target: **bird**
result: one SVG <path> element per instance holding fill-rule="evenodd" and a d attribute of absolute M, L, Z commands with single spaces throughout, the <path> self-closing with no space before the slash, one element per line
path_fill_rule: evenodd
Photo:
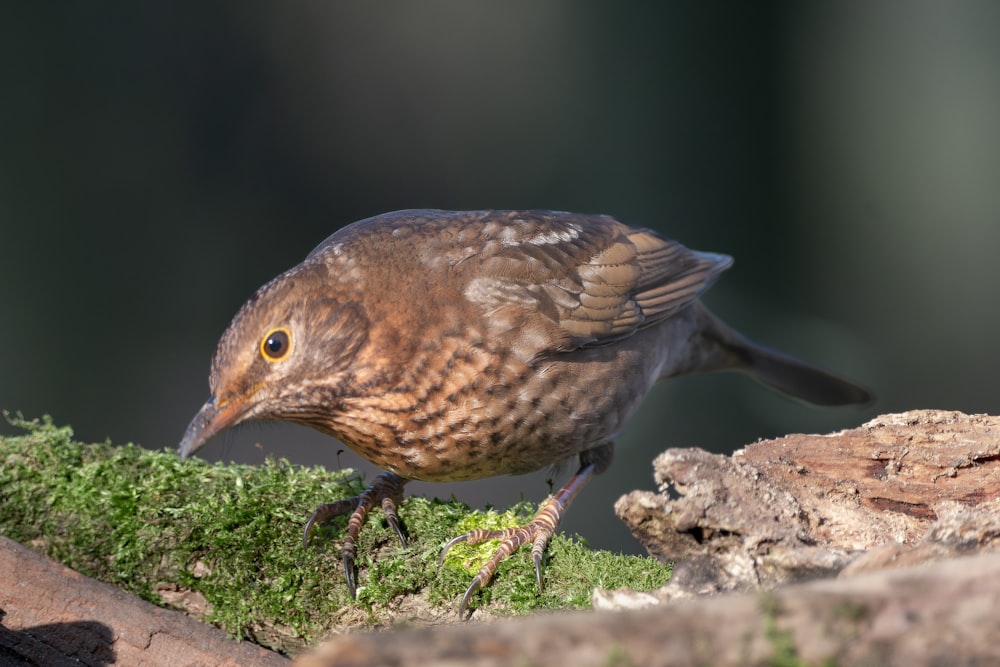
<path fill-rule="evenodd" d="M 379 507 L 404 546 L 406 539 L 397 511 L 408 481 L 449 482 L 528 473 L 577 459 L 580 467 L 526 525 L 501 530 L 473 530 L 446 543 L 441 558 L 454 544 L 501 540 L 493 556 L 474 576 L 457 609 L 464 618 L 476 593 L 490 582 L 502 560 L 529 544 L 540 591 L 544 552 L 567 508 L 583 486 L 610 466 L 616 438 L 656 382 L 685 374 L 726 370 L 742 371 L 773 390 L 818 406 L 869 404 L 872 395 L 858 385 L 745 338 L 709 311 L 699 297 L 734 262 L 729 255 L 692 250 L 649 229 L 632 226 L 609 216 L 534 210 L 401 210 L 361 220 L 335 231 L 298 264 L 261 287 L 239 310 L 219 340 L 209 375 L 210 397 L 190 423 L 178 448 L 181 459 L 189 457 L 220 431 L 249 420 L 277 420 L 305 424 L 337 439 L 383 470 L 361 495 L 320 505 L 305 524 L 303 545 L 317 525 L 336 515 L 349 515 L 341 554 L 349 593 L 356 596 L 356 540 L 371 509 Z"/>

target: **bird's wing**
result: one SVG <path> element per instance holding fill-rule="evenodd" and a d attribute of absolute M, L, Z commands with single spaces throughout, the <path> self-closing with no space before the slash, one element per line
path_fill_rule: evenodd
<path fill-rule="evenodd" d="M 643 327 L 664 320 L 696 299 L 733 260 L 728 256 L 693 251 L 650 230 L 633 228 L 608 217 L 546 212 L 495 212 L 503 224 L 491 231 L 488 223 L 471 225 L 480 230 L 481 250 L 463 261 L 476 263 L 465 288 L 465 296 L 488 311 L 494 333 L 517 330 L 521 339 L 537 338 L 537 349 L 567 350 L 605 344 L 627 337 Z"/>

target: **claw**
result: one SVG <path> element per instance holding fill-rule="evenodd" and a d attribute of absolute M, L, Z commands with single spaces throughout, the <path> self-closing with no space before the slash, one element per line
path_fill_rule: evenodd
<path fill-rule="evenodd" d="M 466 611 L 468 603 L 473 595 L 480 590 L 482 586 L 479 575 L 477 575 L 467 589 L 460 603 L 458 610 L 459 618 L 465 620 L 467 617 Z"/>
<path fill-rule="evenodd" d="M 532 545 L 532 556 L 535 569 L 537 586 L 540 595 L 544 590 L 542 572 L 542 563 L 547 545 L 555 530 L 555 525 L 553 525 L 550 531 L 539 530 Z M 558 521 L 558 513 L 555 520 Z"/>
<path fill-rule="evenodd" d="M 343 556 L 343 563 L 346 582 L 351 598 L 356 600 L 356 576 L 354 570 L 354 555 L 347 553 L 346 544 Z"/>
<path fill-rule="evenodd" d="M 310 517 L 305 525 L 303 537 L 303 548 L 307 548 L 309 540 L 313 531 L 318 525 L 335 516 L 339 516 L 351 512 L 355 511 L 363 496 L 359 495 L 351 498 L 325 504 L 319 506 Z"/>
<path fill-rule="evenodd" d="M 302 545 L 303 549 L 307 549 L 312 530 L 315 524 L 314 518 L 315 516 L 315 512 L 309 519 L 306 524 L 304 530 L 302 541 Z"/>
<path fill-rule="evenodd" d="M 402 529 L 396 510 L 395 504 L 391 498 L 387 497 L 382 499 L 382 509 L 387 522 L 396 534 L 401 544 L 405 548 L 407 545 L 407 540 Z"/>
<path fill-rule="evenodd" d="M 465 533 L 450 540 L 443 548 L 440 554 L 438 565 L 443 565 L 446 555 L 451 548 L 467 540 L 471 533 Z"/>
<path fill-rule="evenodd" d="M 459 616 L 465 619 L 468 602 L 475 593 L 491 581 L 500 563 L 529 541 L 533 541 L 533 553 L 535 557 L 536 575 L 541 593 L 541 556 L 546 545 L 554 532 L 554 526 L 547 518 L 554 501 L 550 498 L 531 522 L 522 527 L 492 530 L 475 530 L 455 538 L 448 542 L 442 551 L 441 560 L 451 547 L 463 541 L 470 545 L 474 545 L 490 540 L 497 539 L 501 541 L 494 555 L 482 566 L 464 595 L 459 608 Z M 537 550 L 540 543 L 541 551 Z"/>
<path fill-rule="evenodd" d="M 472 545 L 499 538 L 500 544 L 492 557 L 481 567 L 463 596 L 458 609 L 460 618 L 466 619 L 468 605 L 473 595 L 492 580 L 500 563 L 522 546 L 531 542 L 531 550 L 539 593 L 543 593 L 543 559 L 546 548 L 557 527 L 566 508 L 584 485 L 596 474 L 596 466 L 592 463 L 586 463 L 555 496 L 551 496 L 543 503 L 535 517 L 526 526 L 496 530 L 477 529 L 451 539 L 442 549 L 439 562 L 443 563 L 446 554 L 454 546 L 462 542 Z"/>
<path fill-rule="evenodd" d="M 533 558 L 536 576 L 536 580 L 539 594 L 544 592 L 542 572 L 542 556 L 539 554 L 533 554 Z"/>
<path fill-rule="evenodd" d="M 405 548 L 406 540 L 396 510 L 396 503 L 401 500 L 403 487 L 408 480 L 387 472 L 379 475 L 374 479 L 370 487 L 358 496 L 319 506 L 306 523 L 303 536 L 303 548 L 307 548 L 311 534 L 320 523 L 335 516 L 350 514 L 342 551 L 346 583 L 352 599 L 356 599 L 357 586 L 355 569 L 356 549 L 356 541 L 370 509 L 379 502 L 389 523 Z"/>

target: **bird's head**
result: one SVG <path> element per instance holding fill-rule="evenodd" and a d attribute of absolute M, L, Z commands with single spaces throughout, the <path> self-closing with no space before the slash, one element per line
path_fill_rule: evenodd
<path fill-rule="evenodd" d="M 263 286 L 239 311 L 219 341 L 213 360 L 210 378 L 210 397 L 191 422 L 179 447 L 182 458 L 186 458 L 222 430 L 251 419 L 294 421 L 316 426 L 336 406 L 337 398 L 351 385 L 352 361 L 367 339 L 368 321 L 361 306 L 334 288 L 323 263 L 305 262 Z"/>

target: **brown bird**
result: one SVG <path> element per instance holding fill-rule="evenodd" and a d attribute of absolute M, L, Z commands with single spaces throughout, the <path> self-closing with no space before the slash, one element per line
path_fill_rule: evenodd
<path fill-rule="evenodd" d="M 614 439 L 657 381 L 682 374 L 730 369 L 745 372 L 773 389 L 821 406 L 868 403 L 870 394 L 853 384 L 747 340 L 711 314 L 697 298 L 733 262 L 729 256 L 693 251 L 650 230 L 631 227 L 610 217 L 541 211 L 474 211 L 410 210 L 390 213 L 354 223 L 328 237 L 299 264 L 260 288 L 237 314 L 217 345 L 210 376 L 211 395 L 189 426 L 178 450 L 187 458 L 221 430 L 252 418 L 303 423 L 337 438 L 384 470 L 361 496 L 320 506 L 305 526 L 305 543 L 314 525 L 334 515 L 350 514 L 342 556 L 350 592 L 355 593 L 355 541 L 370 509 L 379 505 L 402 541 L 403 535 L 395 509 L 408 480 L 452 481 L 531 472 L 579 456 L 580 468 L 525 527 L 498 531 L 476 530 L 447 544 L 501 539 L 499 549 L 472 581 L 458 608 L 462 616 L 473 594 L 490 581 L 502 559 L 530 542 L 540 589 L 542 555 L 567 506 L 586 483 L 610 465 Z"/>

